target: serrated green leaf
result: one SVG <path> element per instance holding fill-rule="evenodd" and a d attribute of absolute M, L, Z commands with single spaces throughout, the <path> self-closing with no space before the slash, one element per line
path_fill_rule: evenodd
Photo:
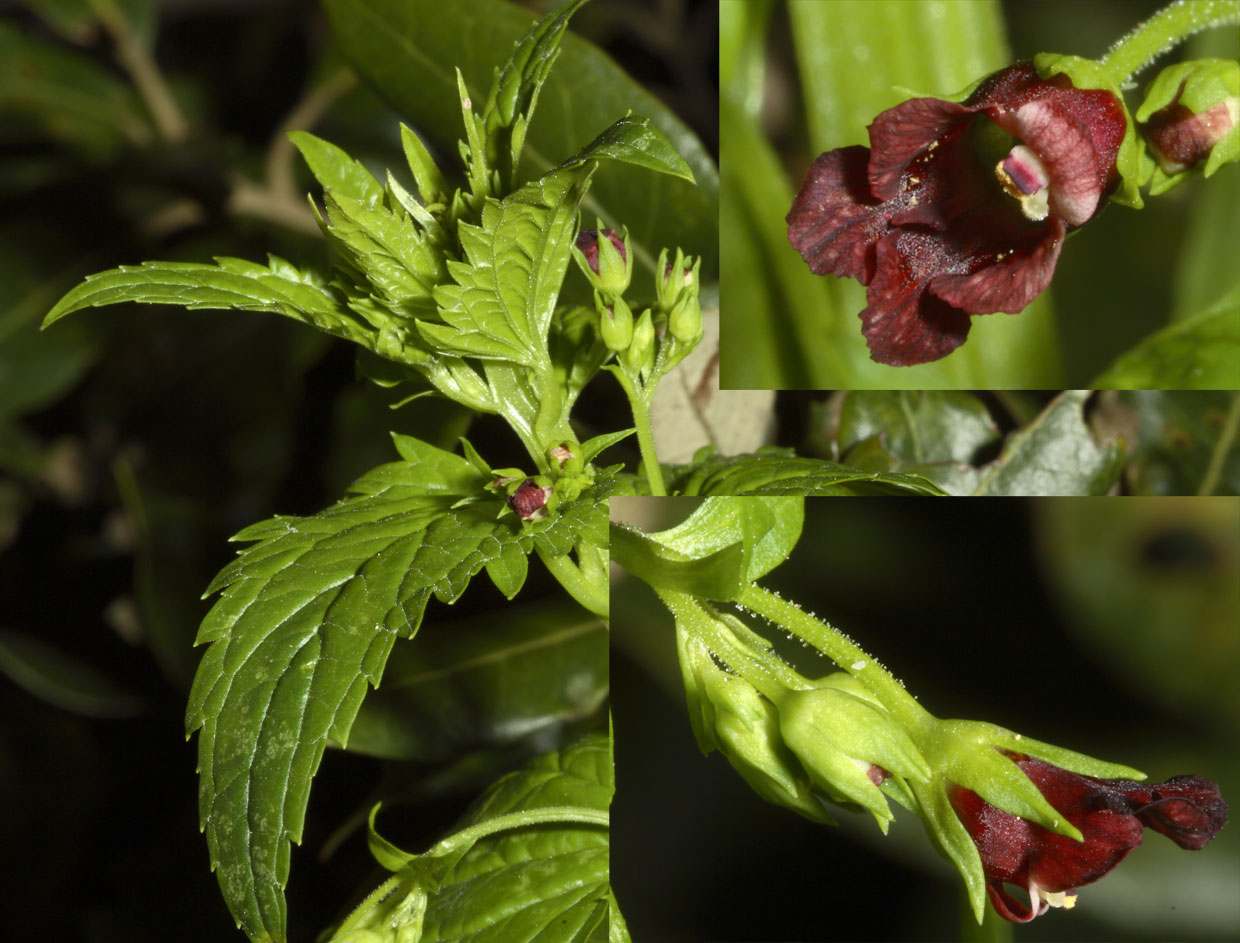
<path fill-rule="evenodd" d="M 65 295 L 48 314 L 43 322 L 44 328 L 70 313 L 85 308 L 128 302 L 180 305 L 188 309 L 235 309 L 272 312 L 313 325 L 326 333 L 369 345 L 373 333 L 353 316 L 337 293 L 316 273 L 300 270 L 276 256 L 269 256 L 269 267 L 235 258 L 218 257 L 215 265 L 197 263 L 150 262 L 137 266 L 125 266 L 89 276 Z"/>
<path fill-rule="evenodd" d="M 1103 495 L 1116 483 L 1123 466 L 1124 452 L 1121 444 L 1113 441 L 1101 446 L 1096 443 L 1084 421 L 1083 412 L 1090 391 L 1067 391 L 1056 397 L 1034 421 L 1009 437 L 999 458 L 986 468 L 974 493 L 978 495 Z"/>
<path fill-rule="evenodd" d="M 882 445 L 894 457 L 907 464 L 956 461 L 972 465 L 981 450 L 995 443 L 1000 438 L 997 426 L 983 402 L 973 394 L 964 392 L 908 391 L 864 391 L 846 393 L 841 401 L 836 439 L 841 455 L 846 454 L 858 444 L 872 437 L 881 437 Z"/>
<path fill-rule="evenodd" d="M 389 308 L 411 316 L 428 316 L 434 313 L 433 288 L 448 279 L 443 249 L 419 230 L 408 216 L 388 209 L 380 203 L 366 204 L 337 191 L 327 191 L 324 195 L 330 221 L 325 231 L 332 243 L 349 264 L 350 269 L 371 285 Z"/>
<path fill-rule="evenodd" d="M 716 169 L 705 147 L 679 119 L 594 47 L 570 33 L 561 42 L 560 56 L 539 97 L 538 116 L 528 128 L 523 157 L 525 173 L 535 177 L 558 165 L 610 122 L 629 112 L 649 116 L 691 167 L 698 187 L 665 176 L 653 177 L 641 167 L 610 166 L 590 192 L 590 211 L 612 222 L 628 224 L 637 265 L 652 273 L 661 246 L 678 245 L 691 255 L 703 257 L 702 284 L 717 278 L 718 225 Z M 325 8 L 342 48 L 362 76 L 388 98 L 430 144 L 442 153 L 453 153 L 461 131 L 454 68 L 460 66 L 469 87 L 479 94 L 491 85 L 495 65 L 509 58 L 514 43 L 529 30 L 533 19 L 527 11 L 498 0 L 354 0 L 327 0 Z"/>
<path fill-rule="evenodd" d="M 479 749 L 495 751 L 519 741 L 535 742 L 594 714 L 604 704 L 608 689 L 608 634 L 605 624 L 565 597 L 549 602 L 518 604 L 468 620 L 454 621 L 441 632 L 431 623 L 414 645 L 396 645 L 385 671 L 382 686 L 365 699 L 350 733 L 348 750 L 384 757 L 436 762 Z"/>
<path fill-rule="evenodd" d="M 694 183 L 692 171 L 668 140 L 648 118 L 631 115 L 616 121 L 574 157 L 564 163 L 563 167 L 577 166 L 587 160 L 610 158 L 683 179 Z"/>
<path fill-rule="evenodd" d="M 669 469 L 668 492 L 687 496 L 712 494 L 721 495 L 760 494 L 771 495 L 942 495 L 940 488 L 918 475 L 865 472 L 832 462 L 796 456 L 792 449 L 769 447 L 754 453 L 735 456 L 708 455 L 689 464 Z"/>
<path fill-rule="evenodd" d="M 300 152 L 313 174 L 325 191 L 330 190 L 370 207 L 374 206 L 383 198 L 382 186 L 360 161 L 354 159 L 340 147 L 305 131 L 289 131 L 288 137 Z"/>
<path fill-rule="evenodd" d="M 450 354 L 511 361 L 529 367 L 549 367 L 546 339 L 569 258 L 578 205 L 589 183 L 590 169 L 555 172 L 498 201 L 487 199 L 479 226 L 461 223 L 458 233 L 468 261 L 447 263 L 455 283 L 436 287 L 435 293 L 443 323 L 418 322 L 419 331 L 429 344 Z"/>
<path fill-rule="evenodd" d="M 378 467 L 355 483 L 352 495 L 311 518 L 280 517 L 245 529 L 237 539 L 258 541 L 220 572 L 207 591 L 223 593 L 200 627 L 197 644 L 212 643 L 202 658 L 187 708 L 187 731 L 199 730 L 200 814 L 223 894 L 233 914 L 253 939 L 283 941 L 285 922 L 284 886 L 289 875 L 290 841 L 300 842 L 310 783 L 329 737 L 343 745 L 366 689 L 377 684 L 396 637 L 413 637 L 431 594 L 447 604 L 459 598 L 472 576 L 514 544 L 528 553 L 536 544 L 553 553 L 565 553 L 585 534 L 605 533 L 606 507 L 599 496 L 606 483 L 541 522 L 523 524 L 511 516 L 497 519 L 501 499 L 485 499 L 455 507 L 460 498 L 481 496 L 484 478 L 463 459 L 442 459 L 451 480 L 476 483 L 471 493 L 449 493 L 443 481 L 424 482 L 422 465 L 403 461 Z"/>

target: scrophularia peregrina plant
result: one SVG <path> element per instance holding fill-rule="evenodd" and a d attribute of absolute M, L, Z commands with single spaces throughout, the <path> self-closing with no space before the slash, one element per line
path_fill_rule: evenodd
<path fill-rule="evenodd" d="M 840 632 L 754 582 L 785 559 L 800 537 L 804 499 L 796 498 L 708 498 L 683 524 L 650 535 L 612 523 L 612 559 L 653 587 L 675 618 L 677 646 L 691 724 L 703 753 L 719 750 L 761 797 L 821 823 L 833 823 L 829 803 L 868 810 L 885 834 L 892 819 L 891 800 L 920 817 L 930 838 L 962 874 L 974 914 L 980 923 L 988 895 L 997 913 L 1012 922 L 1026 922 L 1054 907 L 1073 907 L 1078 889 L 1103 877 L 1142 841 L 1145 827 L 1162 833 L 1181 847 L 1199 851 L 1226 824 L 1228 808 L 1213 781 L 1192 774 L 1149 785 L 1144 773 L 1031 739 L 989 723 L 935 718 L 872 657 Z M 804 676 L 779 658 L 768 640 L 721 606 L 725 603 L 743 609 L 818 650 L 842 670 L 816 678 Z M 1024 888 L 1029 903 L 1018 902 L 1005 885 Z"/>
<path fill-rule="evenodd" d="M 941 359 L 965 342 L 974 314 L 1019 313 L 1049 286 L 1067 235 L 1097 216 L 1109 200 L 1138 210 L 1143 205 L 1139 187 L 1149 185 L 1154 195 L 1166 191 L 1200 167 L 1206 176 L 1240 155 L 1236 64 L 1214 59 L 1172 66 L 1151 85 L 1136 118 L 1145 123 L 1140 136 L 1121 94 L 1132 76 L 1155 56 L 1201 28 L 1240 22 L 1240 11 L 1231 0 L 1180 0 L 1143 24 L 1098 61 L 1046 53 L 988 76 L 957 100 L 915 97 L 879 114 L 869 127 L 870 147 L 844 147 L 821 154 L 809 167 L 787 217 L 789 239 L 814 273 L 854 278 L 867 287 L 861 327 L 875 362 L 903 367 Z"/>

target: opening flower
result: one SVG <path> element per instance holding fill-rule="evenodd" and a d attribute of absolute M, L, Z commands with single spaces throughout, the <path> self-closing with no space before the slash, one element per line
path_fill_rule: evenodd
<path fill-rule="evenodd" d="M 948 794 L 956 813 L 974 841 L 981 856 L 989 896 L 996 911 L 1008 921 L 1027 922 L 1052 907 L 1073 907 L 1076 889 L 1105 875 L 1141 843 L 1145 826 L 1161 832 L 1181 847 L 1199 851 L 1226 824 L 1228 808 L 1215 783 L 1200 776 L 1179 776 L 1158 785 L 1119 779 L 1102 779 L 1069 772 L 1050 763 L 1022 755 L 1011 756 L 1052 805 L 1080 830 L 1084 839 L 1081 843 L 994 807 L 969 790 L 954 786 Z M 1005 883 L 1026 887 L 1030 906 L 1024 906 L 1005 889 Z"/>
<path fill-rule="evenodd" d="M 1090 220 L 1119 179 L 1115 163 L 1128 123 L 1121 101 L 1107 89 L 1076 89 L 1064 74 L 1044 80 L 1028 62 L 1015 64 L 985 79 L 963 104 L 930 98 L 910 99 L 880 114 L 869 127 L 871 147 L 846 147 L 821 154 L 810 167 L 787 217 L 790 241 L 815 273 L 851 277 L 867 286 L 867 305 L 860 315 L 872 360 L 899 367 L 941 359 L 965 341 L 973 314 L 1020 311 L 1049 285 L 1066 232 Z"/>

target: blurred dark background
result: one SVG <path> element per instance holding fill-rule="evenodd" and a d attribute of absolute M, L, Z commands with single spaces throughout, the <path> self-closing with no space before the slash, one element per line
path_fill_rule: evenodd
<path fill-rule="evenodd" d="M 847 634 L 878 659 L 936 716 L 986 720 L 1042 740 L 1141 769 L 1156 782 L 1190 771 L 1216 780 L 1234 807 L 1240 791 L 1240 712 L 1233 681 L 1240 657 L 1240 502 L 1235 499 L 818 499 L 808 499 L 804 534 L 789 560 L 761 581 Z M 614 584 L 611 668 L 617 775 L 612 834 L 612 881 L 635 941 L 982 940 L 964 916 L 962 885 L 953 867 L 936 855 L 918 819 L 900 809 L 885 839 L 868 813 L 840 812 L 841 828 L 826 828 L 759 799 L 719 754 L 700 756 L 686 714 L 670 616 L 645 585 L 626 577 Z M 1014 940 L 1235 940 L 1240 922 L 1240 857 L 1234 823 L 1201 852 L 1186 852 L 1154 833 L 1106 878 L 1081 890 L 1074 912 L 1055 911 L 1013 931 Z M 693 499 L 678 499 L 679 511 L 657 510 L 638 498 L 639 507 L 613 505 L 613 516 L 639 516 L 646 528 L 668 527 L 687 514 Z M 787 643 L 777 629 L 766 632 L 807 676 L 818 677 L 834 666 Z"/>

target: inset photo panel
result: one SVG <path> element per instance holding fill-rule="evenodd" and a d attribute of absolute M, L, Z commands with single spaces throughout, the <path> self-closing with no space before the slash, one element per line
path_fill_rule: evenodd
<path fill-rule="evenodd" d="M 1032 389 L 1062 386 L 1127 389 L 1234 389 L 1240 387 L 1240 283 L 1232 256 L 1240 238 L 1240 129 L 1239 9 L 1234 4 L 1156 0 L 938 0 L 790 0 L 774 3 L 722 0 L 720 7 L 721 323 L 720 382 L 723 389 Z"/>
<path fill-rule="evenodd" d="M 616 787 L 611 813 L 611 886 L 631 939 L 733 943 L 880 940 L 988 940 L 1211 941 L 1233 938 L 1240 921 L 1240 900 L 1234 892 L 1240 838 L 1226 820 L 1240 786 L 1235 747 L 1240 721 L 1233 685 L 1240 667 L 1240 499 L 837 500 L 782 497 L 614 498 L 611 504 L 611 689 Z"/>

